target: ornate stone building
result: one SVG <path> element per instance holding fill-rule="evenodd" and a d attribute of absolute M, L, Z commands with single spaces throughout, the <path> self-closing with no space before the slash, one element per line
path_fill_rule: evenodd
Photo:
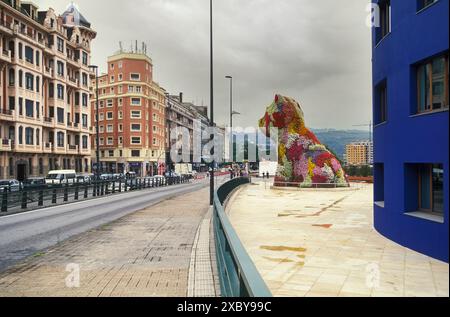
<path fill-rule="evenodd" d="M 91 51 L 91 42 L 96 36 L 89 23 L 72 3 L 62 15 L 57 15 L 52 8 L 42 12 L 31 2 L 11 1 L 0 1 L 0 178 L 15 178 L 22 180 L 31 176 L 45 176 L 49 170 L 60 169 L 74 169 L 78 172 L 89 172 L 91 164 L 91 143 L 89 87 L 89 66 Z"/>

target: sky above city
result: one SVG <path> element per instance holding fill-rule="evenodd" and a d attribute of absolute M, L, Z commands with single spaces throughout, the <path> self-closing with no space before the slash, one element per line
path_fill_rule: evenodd
<path fill-rule="evenodd" d="M 354 125 L 368 124 L 371 119 L 371 31 L 366 25 L 368 1 L 356 0 L 337 1 L 333 0 L 215 0 L 214 14 L 215 66 L 215 101 L 216 123 L 229 124 L 229 81 L 224 77 L 230 75 L 234 77 L 234 98 L 235 110 L 243 114 L 235 118 L 235 124 L 243 127 L 255 126 L 276 93 L 291 96 L 301 104 L 304 111 L 307 125 L 312 128 L 355 129 Z M 102 70 L 106 71 L 106 58 L 119 50 L 119 41 L 126 50 L 136 41 L 147 43 L 149 54 L 153 60 L 155 72 L 154 80 L 172 94 L 184 93 L 185 100 L 209 107 L 209 0 L 76 0 L 76 4 L 99 35 L 93 43 L 93 63 L 100 65 Z M 59 13 L 63 12 L 70 2 L 62 0 L 34 0 L 41 9 L 52 7 Z"/>

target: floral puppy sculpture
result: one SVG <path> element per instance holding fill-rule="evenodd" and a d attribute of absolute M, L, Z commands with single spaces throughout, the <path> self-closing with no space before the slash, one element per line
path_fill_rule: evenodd
<path fill-rule="evenodd" d="M 269 137 L 271 128 L 278 128 L 279 165 L 275 182 L 275 186 L 300 187 L 306 188 L 313 187 L 348 187 L 349 185 L 344 171 L 339 161 L 317 138 L 305 125 L 304 114 L 299 104 L 292 98 L 276 95 L 275 100 L 267 109 L 265 116 L 259 122 L 260 128 L 265 128 L 265 133 Z"/>

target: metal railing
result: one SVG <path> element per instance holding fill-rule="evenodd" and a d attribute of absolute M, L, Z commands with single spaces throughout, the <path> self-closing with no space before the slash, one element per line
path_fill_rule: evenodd
<path fill-rule="evenodd" d="M 221 289 L 221 293 L 223 297 L 272 297 L 272 295 L 241 242 L 237 234 L 233 228 L 224 210 L 224 204 L 231 193 L 240 186 L 250 182 L 249 178 L 236 178 L 221 186 L 215 193 L 214 206 L 214 231 L 216 250 L 217 263 Z"/>
<path fill-rule="evenodd" d="M 67 182 L 36 186 L 35 188 L 21 188 L 5 187 L 0 190 L 0 210 L 2 213 L 13 212 L 21 212 L 49 207 L 105 196 L 132 191 L 163 187 L 181 184 L 189 183 L 190 179 L 186 177 L 167 178 L 160 177 L 156 178 L 119 179 L 113 180 L 104 180 L 84 182 L 80 181 L 71 183 Z"/>

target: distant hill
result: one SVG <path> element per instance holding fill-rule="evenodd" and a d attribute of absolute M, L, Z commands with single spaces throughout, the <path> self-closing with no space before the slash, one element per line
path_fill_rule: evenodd
<path fill-rule="evenodd" d="M 366 141 L 370 139 L 369 131 L 353 130 L 345 130 L 323 129 L 312 129 L 312 130 L 321 142 L 332 150 L 343 160 L 346 150 L 346 145 L 353 142 Z"/>

